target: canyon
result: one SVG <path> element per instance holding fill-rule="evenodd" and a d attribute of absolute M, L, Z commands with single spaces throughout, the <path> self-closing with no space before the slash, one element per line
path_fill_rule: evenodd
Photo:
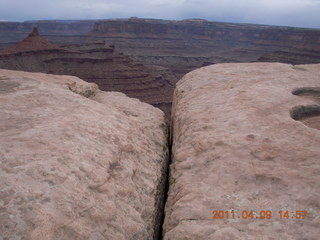
<path fill-rule="evenodd" d="M 100 21 L 95 24 L 90 36 L 100 39 L 101 38 L 116 45 L 124 52 L 137 61 L 145 64 L 149 63 L 158 64 L 172 70 L 180 78 L 185 74 L 190 71 L 200 67 L 216 63 L 235 62 L 254 62 L 262 60 L 275 61 L 279 61 L 279 59 L 277 51 L 282 51 L 283 55 L 288 56 L 281 59 L 283 63 L 297 64 L 318 63 L 320 55 L 320 29 L 306 29 L 246 24 L 240 24 L 213 22 L 200 19 L 192 19 L 180 21 L 174 21 L 132 18 L 121 20 L 110 20 Z"/>
<path fill-rule="evenodd" d="M 101 39 L 110 45 L 114 45 L 118 50 L 131 58 L 136 63 L 140 63 L 144 65 L 156 65 L 169 69 L 176 77 L 174 81 L 178 81 L 183 75 L 197 68 L 211 64 L 231 62 L 255 62 L 259 61 L 278 62 L 293 64 L 299 64 L 320 63 L 320 29 L 309 29 L 261 25 L 212 22 L 201 19 L 190 19 L 178 21 L 153 19 L 142 19 L 133 17 L 128 19 L 118 19 L 83 21 L 40 21 L 17 23 L 0 22 L 0 49 L 4 49 L 23 39 L 30 31 L 33 26 L 37 26 L 43 36 L 51 42 L 58 45 L 87 43 Z"/>
<path fill-rule="evenodd" d="M 122 92 L 131 97 L 137 98 L 160 108 L 168 114 L 170 114 L 174 83 L 173 79 L 175 78 L 172 73 L 163 67 L 139 64 L 135 63 L 128 57 L 123 54 L 116 51 L 114 46 L 106 44 L 104 41 L 97 41 L 84 44 L 75 44 L 58 46 L 47 41 L 43 36 L 39 35 L 38 29 L 34 28 L 32 32 L 25 39 L 13 46 L 0 52 L 0 68 L 33 72 L 40 72 L 61 75 L 69 75 L 76 76 L 88 82 L 93 82 L 97 84 L 101 90 Z"/>

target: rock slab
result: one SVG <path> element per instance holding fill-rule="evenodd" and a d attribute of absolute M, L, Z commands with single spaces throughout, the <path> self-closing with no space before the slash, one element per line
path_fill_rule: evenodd
<path fill-rule="evenodd" d="M 191 239 L 228 239 L 263 240 L 280 239 L 285 240 L 300 239 L 317 240 L 320 235 L 319 201 L 320 193 L 320 65 L 303 65 L 297 66 L 275 63 L 252 63 L 248 64 L 225 64 L 208 66 L 192 72 L 179 81 L 174 95 L 172 116 L 173 148 L 173 161 L 170 167 L 169 194 L 165 212 L 164 239 L 168 240 Z"/>
<path fill-rule="evenodd" d="M 162 111 L 136 99 L 130 99 L 121 93 L 100 91 L 95 83 L 87 83 L 76 77 L 0 70 L 0 179 L 0 239 L 114 239 L 151 239 L 157 237 L 161 215 L 162 193 L 167 157 L 167 143 L 165 119 Z"/>

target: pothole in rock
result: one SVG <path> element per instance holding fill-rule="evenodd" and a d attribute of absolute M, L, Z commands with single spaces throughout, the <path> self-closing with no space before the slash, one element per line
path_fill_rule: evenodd
<path fill-rule="evenodd" d="M 300 121 L 306 125 L 306 126 L 320 130 L 320 105 L 308 105 L 306 106 L 297 106 L 291 109 L 290 113 L 291 117 L 295 120 Z"/>
<path fill-rule="evenodd" d="M 320 105 L 316 104 L 312 105 L 302 106 L 297 106 L 291 109 L 290 113 L 291 117 L 295 120 L 300 121 L 306 125 L 306 126 L 320 130 Z M 292 94 L 295 95 L 308 98 L 311 99 L 317 103 L 320 103 L 320 87 L 303 87 L 301 88 L 293 89 Z"/>
<path fill-rule="evenodd" d="M 292 94 L 295 95 L 303 97 L 307 97 L 317 102 L 318 103 L 320 103 L 320 87 L 304 87 L 302 88 L 298 88 L 292 91 Z"/>
<path fill-rule="evenodd" d="M 91 98 L 91 97 L 95 96 L 96 92 L 98 88 L 95 84 L 93 84 L 89 86 L 85 87 L 81 85 L 77 85 L 75 82 L 68 85 L 69 90 L 75 93 L 85 97 L 87 98 Z"/>

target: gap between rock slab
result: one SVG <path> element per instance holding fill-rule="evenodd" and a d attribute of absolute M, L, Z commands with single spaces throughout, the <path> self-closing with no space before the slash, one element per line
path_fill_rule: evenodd
<path fill-rule="evenodd" d="M 161 206 L 159 206 L 160 218 L 159 217 L 160 220 L 157 227 L 158 228 L 157 235 L 155 238 L 157 240 L 162 240 L 164 236 L 163 230 L 163 226 L 165 217 L 165 206 L 167 201 L 169 189 L 169 181 L 170 173 L 169 175 L 170 168 L 171 167 L 169 167 L 172 162 L 172 142 L 171 133 L 172 135 L 171 128 L 171 124 L 167 122 L 167 140 L 168 156 L 168 160 L 166 161 L 166 165 L 164 169 L 164 180 L 162 190 L 163 190 L 163 194 L 162 196 L 163 200 Z"/>
<path fill-rule="evenodd" d="M 162 167 L 162 176 L 160 181 L 156 189 L 156 196 L 159 196 L 155 204 L 156 207 L 155 212 L 156 217 L 155 218 L 154 227 L 153 225 L 154 232 L 153 239 L 158 240 L 163 239 L 163 226 L 165 215 L 165 205 L 168 197 L 169 183 L 169 167 L 172 161 L 171 158 L 172 139 L 171 138 L 171 125 L 169 120 L 170 114 L 164 111 L 166 114 L 166 122 L 164 127 L 167 138 L 167 144 L 166 148 L 168 149 L 166 158 Z M 89 86 L 85 86 L 77 85 L 76 83 L 68 84 L 68 89 L 73 92 L 80 95 L 90 99 L 91 97 L 95 96 L 98 89 L 97 85 L 93 84 Z M 165 152 L 165 147 L 164 150 Z"/>
<path fill-rule="evenodd" d="M 167 150 L 167 154 L 166 158 L 162 167 L 162 176 L 160 181 L 156 189 L 157 193 L 156 194 L 158 197 L 155 204 L 156 207 L 155 212 L 155 220 L 153 228 L 154 232 L 153 239 L 158 240 L 163 239 L 163 226 L 165 215 L 165 207 L 168 196 L 169 186 L 169 167 L 172 161 L 171 158 L 172 139 L 171 138 L 171 125 L 169 119 L 171 114 L 165 109 L 159 108 L 164 111 L 166 115 L 166 122 L 164 128 L 167 138 L 167 144 L 166 146 Z M 68 84 L 68 89 L 73 92 L 80 95 L 90 99 L 91 97 L 95 96 L 98 89 L 97 85 L 93 84 L 88 86 L 82 86 L 75 83 Z M 165 147 L 163 151 L 166 151 Z"/>

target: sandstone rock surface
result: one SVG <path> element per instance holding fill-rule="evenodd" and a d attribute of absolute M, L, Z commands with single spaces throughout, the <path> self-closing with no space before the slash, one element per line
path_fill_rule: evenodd
<path fill-rule="evenodd" d="M 274 63 L 252 63 L 250 64 L 224 64 L 205 67 L 187 74 L 177 85 L 174 96 L 172 117 L 173 142 L 169 192 L 169 196 L 166 205 L 164 229 L 164 239 L 170 240 L 189 239 L 230 239 L 261 240 L 281 239 L 285 240 L 300 239 L 317 240 L 320 235 L 319 201 L 320 197 L 320 90 L 320 65 L 304 65 L 296 66 Z M 264 215 L 263 211 L 271 211 L 273 215 L 270 219 L 262 219 Z M 214 210 L 224 212 L 224 216 L 219 212 L 220 219 L 212 219 Z M 253 217 L 242 218 L 243 211 L 252 212 Z M 281 220 L 279 211 L 288 211 L 288 219 L 283 216 Z M 295 219 L 303 215 L 300 211 L 307 211 L 307 216 L 303 219 Z M 229 219 L 225 214 L 229 210 Z M 235 213 L 234 219 L 230 211 Z"/>
<path fill-rule="evenodd" d="M 138 100 L 129 98 L 121 93 L 99 91 L 96 84 L 85 82 L 76 77 L 0 70 L 0 179 L 0 239 L 84 239 L 151 239 L 156 237 L 159 229 L 157 225 L 161 216 L 162 189 L 167 158 L 166 132 L 164 114 L 160 110 Z"/>

